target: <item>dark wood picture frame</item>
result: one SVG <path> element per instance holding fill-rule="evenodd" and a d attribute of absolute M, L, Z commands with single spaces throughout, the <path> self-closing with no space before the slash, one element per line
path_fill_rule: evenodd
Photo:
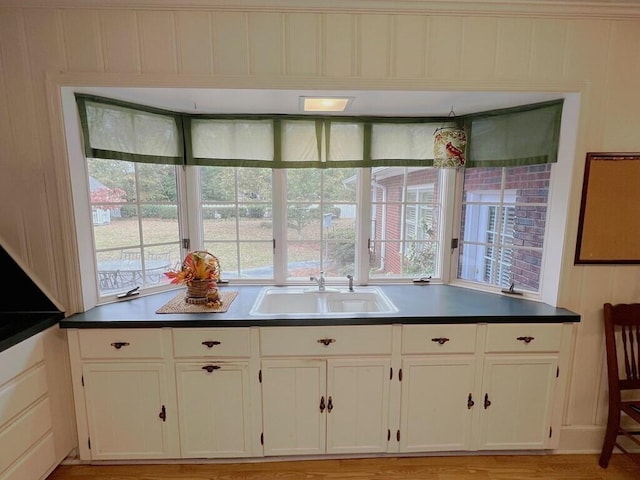
<path fill-rule="evenodd" d="M 599 153 L 589 152 L 586 157 L 575 257 L 574 264 L 640 264 L 640 153 Z"/>

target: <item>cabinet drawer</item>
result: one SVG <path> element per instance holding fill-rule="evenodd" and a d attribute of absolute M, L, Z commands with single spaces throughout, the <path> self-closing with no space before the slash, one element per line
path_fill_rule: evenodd
<path fill-rule="evenodd" d="M 173 341 L 174 355 L 179 358 L 190 357 L 246 357 L 250 356 L 249 328 L 195 328 L 193 329 L 173 329 Z"/>
<path fill-rule="evenodd" d="M 158 359 L 163 357 L 162 329 L 82 329 L 78 331 L 80 347 L 80 354 L 83 359 L 100 359 L 137 358 L 151 358 Z"/>
<path fill-rule="evenodd" d="M 402 354 L 413 354 L 456 353 L 474 353 L 476 340 L 477 325 L 461 325 L 436 324 L 432 325 L 404 325 L 402 328 Z"/>
<path fill-rule="evenodd" d="M 28 369 L 44 360 L 44 352 L 42 340 L 42 335 L 38 334 L 13 346 L 6 350 L 0 353 L 0 364 L 2 367 L 0 370 L 0 387 L 12 378 L 17 376 Z"/>
<path fill-rule="evenodd" d="M 7 428 L 0 430 L 0 461 L 0 472 L 4 471 L 12 463 L 31 448 L 51 427 L 50 408 L 48 398 L 43 399 L 19 417 L 16 421 L 11 423 Z"/>
<path fill-rule="evenodd" d="M 45 365 L 41 364 L 13 381 L 8 383 L 0 389 L 0 427 L 9 421 L 29 405 L 47 393 L 47 383 Z"/>
<path fill-rule="evenodd" d="M 392 344 L 392 325 L 381 325 L 379 326 L 336 326 L 302 327 L 265 327 L 260 329 L 260 338 L 261 352 L 263 356 L 280 356 L 285 355 L 308 356 L 321 356 L 367 354 L 391 354 Z"/>
<path fill-rule="evenodd" d="M 562 324 L 511 324 L 507 325 L 489 324 L 487 330 L 487 334 L 485 352 L 489 353 L 504 352 L 560 352 L 562 336 Z"/>
<path fill-rule="evenodd" d="M 52 469 L 56 460 L 53 433 L 48 433 L 15 463 L 6 471 L 0 474 L 1 480 L 15 480 L 36 479 L 43 478 L 44 474 Z"/>

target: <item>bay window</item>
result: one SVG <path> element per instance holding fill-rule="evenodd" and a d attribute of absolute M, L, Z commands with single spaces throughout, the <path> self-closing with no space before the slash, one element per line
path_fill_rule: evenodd
<path fill-rule="evenodd" d="M 470 136 L 468 164 L 466 170 L 433 169 L 433 132 L 452 120 L 448 118 L 376 118 L 263 115 L 200 115 L 171 112 L 83 94 L 75 94 L 83 136 L 90 201 L 96 290 L 101 301 L 109 301 L 118 292 L 137 287 L 151 291 L 169 288 L 164 272 L 177 267 L 189 250 L 207 250 L 220 259 L 223 279 L 239 283 L 291 284 L 309 282 L 309 277 L 323 271 L 328 282 L 342 282 L 350 274 L 357 283 L 402 282 L 429 277 L 435 282 L 467 281 L 493 288 L 515 285 L 533 294 L 539 291 L 551 164 L 555 162 L 562 101 L 464 118 Z M 453 238 L 460 240 L 453 263 L 446 257 L 454 251 Z M 464 178 L 460 192 L 452 191 L 458 177 Z M 458 211 L 459 225 L 451 223 Z"/>

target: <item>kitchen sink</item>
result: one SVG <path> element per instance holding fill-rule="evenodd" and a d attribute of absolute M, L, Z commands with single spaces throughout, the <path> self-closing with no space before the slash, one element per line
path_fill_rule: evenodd
<path fill-rule="evenodd" d="M 263 287 L 250 311 L 250 315 L 255 316 L 298 315 L 307 317 L 312 316 L 347 316 L 359 313 L 392 313 L 398 311 L 396 307 L 388 298 L 380 288 L 376 287 L 363 286 L 355 287 L 353 291 L 346 289 L 333 289 L 328 287 L 322 292 L 318 288 L 288 287 Z"/>

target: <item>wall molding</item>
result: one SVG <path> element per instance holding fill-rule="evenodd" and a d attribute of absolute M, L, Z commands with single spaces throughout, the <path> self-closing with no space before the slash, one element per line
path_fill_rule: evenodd
<path fill-rule="evenodd" d="M 146 9 L 181 10 L 287 12 L 389 14 L 417 14 L 510 16 L 563 17 L 576 18 L 627 19 L 640 16 L 640 4 L 635 0 L 508 0 L 485 0 L 481 2 L 469 0 L 322 0 L 311 6 L 309 0 L 0 0 L 0 7 L 39 8 L 74 8 L 134 10 Z"/>

